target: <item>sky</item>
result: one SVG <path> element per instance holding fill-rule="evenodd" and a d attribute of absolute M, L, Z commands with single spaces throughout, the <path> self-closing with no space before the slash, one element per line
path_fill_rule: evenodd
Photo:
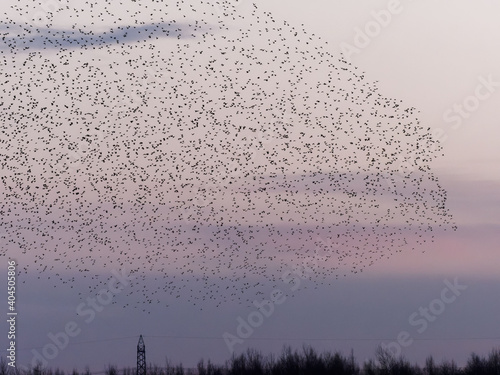
<path fill-rule="evenodd" d="M 437 4 L 426 1 L 255 1 L 241 0 L 224 9 L 193 1 L 176 5 L 150 1 L 148 7 L 129 2 L 94 5 L 61 2 L 55 16 L 48 13 L 55 5 L 9 1 L 2 29 L 2 158 L 2 267 L 7 275 L 7 259 L 17 260 L 17 364 L 29 366 L 37 358 L 53 368 L 103 371 L 106 365 L 135 366 L 137 337 L 144 335 L 147 361 L 161 365 L 168 359 L 192 368 L 201 357 L 220 363 L 250 347 L 278 354 L 285 343 L 297 348 L 305 343 L 322 350 L 353 351 L 359 362 L 372 357 L 380 344 L 421 364 L 430 353 L 438 360 L 453 359 L 462 365 L 472 351 L 486 355 L 500 340 L 497 320 L 500 303 L 498 267 L 499 197 L 498 104 L 500 87 L 499 52 L 498 4 L 491 1 L 444 1 Z M 390 142 L 397 159 L 393 164 L 386 155 Z M 376 184 L 378 191 L 363 189 L 366 180 Z M 5 344 L 8 326 L 3 322 L 2 330 Z M 367 149 L 376 158 L 363 160 Z"/>

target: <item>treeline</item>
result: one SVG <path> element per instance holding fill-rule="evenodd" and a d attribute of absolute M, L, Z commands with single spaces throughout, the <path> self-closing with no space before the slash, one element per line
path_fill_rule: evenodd
<path fill-rule="evenodd" d="M 285 347 L 279 356 L 264 356 L 256 350 L 249 350 L 243 354 L 234 356 L 223 365 L 216 365 L 209 361 L 200 360 L 196 369 L 185 369 L 182 364 L 174 365 L 168 361 L 164 367 L 148 364 L 147 375 L 484 375 L 500 375 L 500 349 L 494 349 L 487 357 L 482 357 L 476 354 L 471 354 L 465 366 L 460 369 L 453 361 L 436 364 L 432 356 L 428 358 L 424 366 L 412 364 L 402 356 L 396 358 L 390 352 L 379 347 L 376 352 L 375 360 L 370 360 L 359 365 L 356 361 L 352 352 L 348 357 L 338 352 L 334 353 L 317 353 L 312 347 L 304 347 L 300 350 L 293 350 L 289 347 Z M 65 374 L 62 370 L 46 368 L 39 365 L 27 370 L 16 370 L 8 366 L 6 360 L 2 357 L 0 361 L 0 375 L 93 375 L 88 368 L 82 372 L 75 370 Z M 122 369 L 111 365 L 98 374 L 113 375 L 136 375 L 136 369 L 131 367 Z"/>

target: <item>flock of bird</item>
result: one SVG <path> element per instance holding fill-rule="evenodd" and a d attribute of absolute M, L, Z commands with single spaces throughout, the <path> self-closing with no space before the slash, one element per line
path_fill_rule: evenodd
<path fill-rule="evenodd" d="M 432 160 L 441 154 L 441 147 L 419 122 L 415 109 L 380 94 L 376 85 L 353 65 L 328 51 L 328 45 L 316 36 L 264 12 L 250 2 L 129 0 L 76 2 L 62 0 L 40 9 L 36 2 L 14 2 L 5 14 L 1 32 L 0 213 L 1 255 L 18 257 L 19 271 L 53 279 L 54 284 L 75 287 L 83 298 L 103 288 L 112 270 L 129 270 L 136 279 L 124 291 L 126 305 L 171 304 L 180 297 L 197 304 L 248 303 L 274 286 L 287 291 L 283 276 L 289 271 L 299 272 L 312 285 L 327 284 L 401 251 L 409 251 L 431 240 L 436 231 L 453 227 L 453 220 L 446 207 L 446 193 L 430 169 Z"/>

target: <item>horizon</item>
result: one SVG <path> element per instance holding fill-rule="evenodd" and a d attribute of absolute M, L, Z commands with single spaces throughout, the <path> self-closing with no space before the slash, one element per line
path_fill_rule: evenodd
<path fill-rule="evenodd" d="M 313 346 L 304 344 L 299 348 L 293 348 L 287 344 L 283 346 L 280 353 L 270 353 L 266 354 L 249 347 L 244 353 L 234 354 L 223 363 L 215 363 L 208 358 L 200 358 L 194 367 L 184 367 L 182 362 L 176 362 L 165 356 L 165 365 L 160 365 L 145 361 L 146 346 L 141 334 L 137 346 L 137 367 L 119 367 L 114 363 L 109 362 L 103 371 L 90 371 L 88 364 L 82 371 L 74 368 L 69 372 L 73 374 L 115 374 L 120 373 L 129 374 L 133 372 L 144 373 L 160 373 L 172 371 L 179 374 L 179 368 L 188 373 L 199 373 L 200 369 L 211 365 L 225 372 L 234 365 L 239 366 L 247 360 L 250 367 L 255 365 L 250 363 L 256 359 L 263 367 L 270 368 L 267 366 L 278 367 L 283 366 L 288 360 L 299 361 L 304 361 L 312 356 L 325 363 L 334 358 L 338 358 L 348 366 L 352 366 L 352 373 L 365 373 L 376 367 L 380 371 L 385 368 L 392 372 L 397 368 L 418 372 L 433 366 L 436 372 L 440 367 L 444 369 L 453 367 L 460 371 L 481 371 L 482 366 L 497 366 L 500 348 L 494 346 L 485 357 L 472 351 L 463 365 L 458 365 L 455 359 L 445 359 L 436 362 L 432 355 L 428 355 L 423 363 L 412 363 L 403 355 L 394 353 L 390 347 L 383 344 L 377 348 L 374 354 L 374 358 L 366 358 L 361 361 L 357 359 L 352 348 L 349 354 L 336 350 L 317 352 Z M 54 369 L 46 365 L 46 361 L 41 354 L 40 359 L 35 366 L 17 369 L 29 373 L 42 370 L 46 373 L 55 373 L 63 374 L 67 372 L 58 368 Z M 0 360 L 5 368 L 9 369 L 7 360 L 2 356 Z M 310 364 L 306 361 L 301 364 L 306 372 Z M 145 368 L 138 369 L 139 364 Z"/>

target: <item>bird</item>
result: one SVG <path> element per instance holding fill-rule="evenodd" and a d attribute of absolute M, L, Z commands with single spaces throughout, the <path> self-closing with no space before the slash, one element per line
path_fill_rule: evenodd
<path fill-rule="evenodd" d="M 179 298 L 198 306 L 238 303 L 248 305 L 277 286 L 293 294 L 290 273 L 305 286 L 333 285 L 338 278 L 356 275 L 372 265 L 401 252 L 415 251 L 440 231 L 457 229 L 446 203 L 448 195 L 430 166 L 443 152 L 441 145 L 419 121 L 417 109 L 380 93 L 377 82 L 346 59 L 331 52 L 331 46 L 321 38 L 250 3 L 244 12 L 242 2 L 185 0 L 170 2 L 122 0 L 122 13 L 110 0 L 62 4 L 38 19 L 32 18 L 41 11 L 34 2 L 11 6 L 4 15 L 1 50 L 3 59 L 0 164 L 1 256 L 13 252 L 27 259 L 22 272 L 48 278 L 56 285 L 78 290 L 82 298 L 99 292 L 112 278 L 102 270 L 126 269 L 135 277 L 119 298 L 124 307 L 134 306 L 149 312 L 152 305 L 170 306 Z"/>

